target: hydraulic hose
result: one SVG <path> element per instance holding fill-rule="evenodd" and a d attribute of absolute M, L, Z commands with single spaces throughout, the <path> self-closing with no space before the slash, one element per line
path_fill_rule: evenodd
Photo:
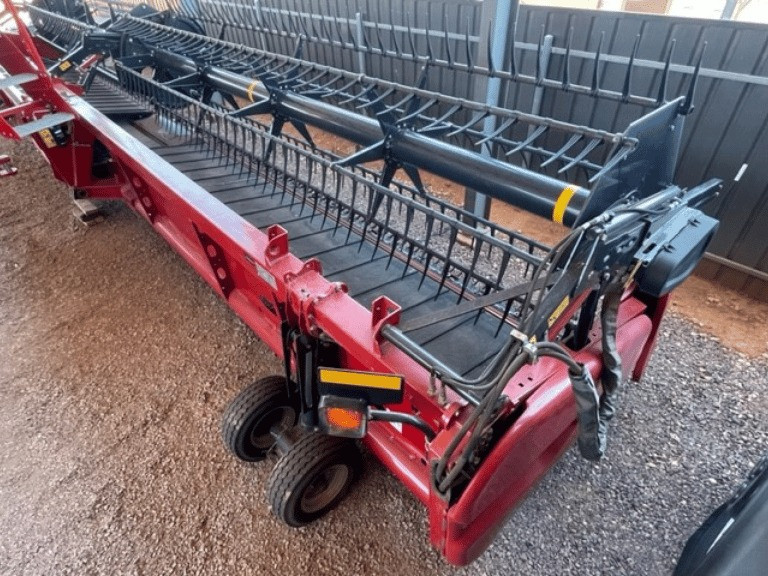
<path fill-rule="evenodd" d="M 496 403 L 508 381 L 530 358 L 528 354 L 518 348 L 518 352 L 508 364 L 505 370 L 492 383 L 493 387 L 483 398 L 481 402 L 464 423 L 458 433 L 451 440 L 436 467 L 434 472 L 436 484 L 439 492 L 446 493 L 450 487 L 462 472 L 470 457 L 474 451 L 493 414 Z M 447 466 L 460 442 L 472 430 L 471 437 L 466 446 L 450 471 L 446 474 Z"/>
<path fill-rule="evenodd" d="M 617 322 L 618 312 L 623 290 L 620 284 L 614 284 L 609 287 L 604 296 L 601 316 L 602 336 L 602 354 L 603 364 L 601 378 L 604 393 L 601 399 L 591 375 L 586 367 L 575 362 L 559 345 L 552 343 L 541 343 L 538 348 L 541 355 L 547 355 L 558 358 L 566 362 L 577 407 L 577 417 L 579 429 L 577 442 L 583 458 L 594 461 L 599 460 L 604 454 L 607 441 L 607 425 L 615 414 L 617 390 L 622 378 L 621 359 L 616 343 Z"/>
<path fill-rule="evenodd" d="M 607 423 L 613 415 L 604 414 L 605 399 L 601 402 L 596 386 L 586 366 L 577 362 L 560 343 L 542 342 L 532 346 L 535 352 L 531 356 L 531 348 L 516 348 L 517 353 L 513 360 L 507 363 L 503 372 L 490 383 L 492 387 L 449 443 L 434 470 L 435 482 L 438 491 L 445 494 L 460 475 L 476 448 L 493 415 L 496 403 L 510 378 L 526 363 L 538 356 L 548 356 L 566 364 L 576 400 L 579 426 L 578 446 L 582 455 L 589 460 L 599 460 L 605 452 Z M 608 385 L 612 391 L 606 395 L 611 401 L 621 379 L 620 357 L 615 345 L 616 319 L 622 293 L 619 286 L 608 291 L 605 296 L 603 327 L 609 332 L 606 354 L 611 357 L 607 361 Z M 472 434 L 466 446 L 446 475 L 446 470 L 457 447 L 468 433 Z"/>
<path fill-rule="evenodd" d="M 601 376 L 601 380 L 604 392 L 600 405 L 600 425 L 599 432 L 604 445 L 607 432 L 607 425 L 614 416 L 616 409 L 617 391 L 623 377 L 621 360 L 616 341 L 618 312 L 624 288 L 619 284 L 615 284 L 605 294 L 601 316 L 602 332 L 602 348 L 603 364 Z"/>

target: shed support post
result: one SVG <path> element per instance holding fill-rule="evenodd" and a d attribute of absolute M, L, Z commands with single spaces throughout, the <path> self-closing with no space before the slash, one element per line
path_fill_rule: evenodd
<path fill-rule="evenodd" d="M 519 0 L 484 0 L 480 20 L 479 40 L 476 55 L 477 66 L 488 67 L 488 51 L 485 47 L 490 43 L 493 62 L 498 67 L 503 67 L 514 42 Z M 494 77 L 488 78 L 484 77 L 475 84 L 473 100 L 482 101 L 491 106 L 499 106 L 502 98 L 501 89 L 501 79 Z M 465 191 L 464 209 L 479 217 L 487 218 L 490 212 L 490 201 L 486 196 L 468 188 Z M 484 121 L 483 128 L 484 135 L 490 135 L 496 129 L 496 119 L 491 116 Z M 483 157 L 493 157 L 490 143 L 482 148 L 480 152 Z"/>

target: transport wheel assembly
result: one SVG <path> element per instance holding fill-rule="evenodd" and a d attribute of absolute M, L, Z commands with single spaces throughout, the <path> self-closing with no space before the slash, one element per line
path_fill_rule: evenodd
<path fill-rule="evenodd" d="M 360 472 L 362 465 L 360 453 L 352 440 L 329 436 L 319 433 L 311 433 L 300 438 L 284 453 L 270 475 L 267 487 L 267 499 L 274 514 L 289 526 L 298 527 L 309 523 L 322 516 L 336 505 L 346 494 L 349 488 Z"/>
<path fill-rule="evenodd" d="M 221 422 L 221 434 L 224 444 L 235 456 L 244 461 L 255 462 L 263 460 L 274 446 L 276 442 L 275 433 L 295 425 L 297 418 L 297 411 L 289 399 L 285 377 L 281 376 L 268 376 L 257 380 L 240 392 L 230 403 L 224 412 Z"/>

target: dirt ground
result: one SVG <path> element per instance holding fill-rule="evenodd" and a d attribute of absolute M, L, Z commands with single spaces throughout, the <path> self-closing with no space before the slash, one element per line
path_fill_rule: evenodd
<path fill-rule="evenodd" d="M 229 399 L 256 376 L 280 371 L 279 362 L 150 228 L 119 203 L 106 206 L 107 220 L 93 228 L 73 227 L 66 188 L 54 182 L 47 168 L 31 147 L 0 140 L 0 153 L 12 154 L 22 175 L 0 181 L 0 575 L 97 574 L 377 574 L 565 574 L 570 566 L 579 573 L 636 573 L 649 557 L 668 569 L 691 528 L 744 471 L 757 446 L 703 450 L 700 443 L 680 448 L 682 455 L 661 463 L 652 445 L 632 446 L 630 423 L 642 410 L 628 406 L 625 432 L 617 433 L 613 469 L 619 476 L 614 487 L 632 482 L 633 490 L 618 497 L 602 498 L 603 485 L 611 482 L 611 462 L 591 468 L 571 452 L 525 503 L 489 552 L 470 568 L 455 571 L 428 545 L 425 509 L 367 455 L 365 475 L 347 500 L 325 520 L 301 530 L 285 528 L 272 517 L 262 496 L 269 465 L 248 466 L 235 462 L 218 440 L 218 418 Z M 676 309 L 732 347 L 757 356 L 766 354 L 766 307 L 694 279 L 679 294 Z M 730 466 L 707 485 L 707 498 L 689 498 L 690 516 L 671 533 L 650 523 L 647 507 L 660 500 L 654 491 L 664 482 L 681 482 L 690 493 L 689 478 L 705 478 L 704 464 Z M 614 535 L 618 529 L 630 531 L 618 551 L 595 551 L 600 529 Z M 632 532 L 661 539 L 656 546 L 632 541 Z M 656 511 L 663 516 L 682 500 L 670 489 L 673 499 Z M 749 366 L 736 357 L 732 370 L 738 374 Z M 714 345 L 691 333 L 703 351 Z M 598 507 L 617 505 L 611 517 Z M 748 430 L 757 425 L 752 416 L 743 423 Z M 689 331 L 687 324 L 677 324 L 676 331 Z M 739 439 L 752 437 L 742 429 Z"/>
<path fill-rule="evenodd" d="M 279 524 L 270 514 L 262 494 L 270 467 L 239 465 L 224 449 L 218 434 L 219 417 L 229 399 L 259 375 L 281 372 L 281 364 L 174 252 L 151 229 L 121 204 L 108 205 L 106 220 L 94 228 L 73 227 L 66 187 L 54 182 L 39 155 L 28 145 L 13 146 L 0 138 L 0 153 L 11 153 L 22 175 L 0 180 L 0 573 L 5 576 L 64 574 L 330 574 L 332 566 L 345 565 L 352 574 L 378 573 L 376 566 L 402 566 L 415 574 L 436 573 L 439 557 L 428 545 L 422 507 L 395 481 L 375 466 L 334 515 L 355 519 L 353 531 L 342 521 L 323 523 L 295 531 Z M 370 539 L 370 525 L 391 531 L 386 539 Z"/>

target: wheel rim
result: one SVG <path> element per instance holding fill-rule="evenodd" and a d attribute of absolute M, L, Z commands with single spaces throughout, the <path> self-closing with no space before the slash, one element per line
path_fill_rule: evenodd
<path fill-rule="evenodd" d="M 313 514 L 322 510 L 331 504 L 342 491 L 346 485 L 350 475 L 350 471 L 347 465 L 341 464 L 336 464 L 326 468 L 314 476 L 304 491 L 301 498 L 300 505 L 301 511 L 306 514 Z"/>
<path fill-rule="evenodd" d="M 295 420 L 295 411 L 290 407 L 284 406 L 276 407 L 269 411 L 256 421 L 251 429 L 249 436 L 249 440 L 252 447 L 258 450 L 266 450 L 270 448 L 274 445 L 275 441 L 270 431 L 274 427 L 292 426 Z"/>

